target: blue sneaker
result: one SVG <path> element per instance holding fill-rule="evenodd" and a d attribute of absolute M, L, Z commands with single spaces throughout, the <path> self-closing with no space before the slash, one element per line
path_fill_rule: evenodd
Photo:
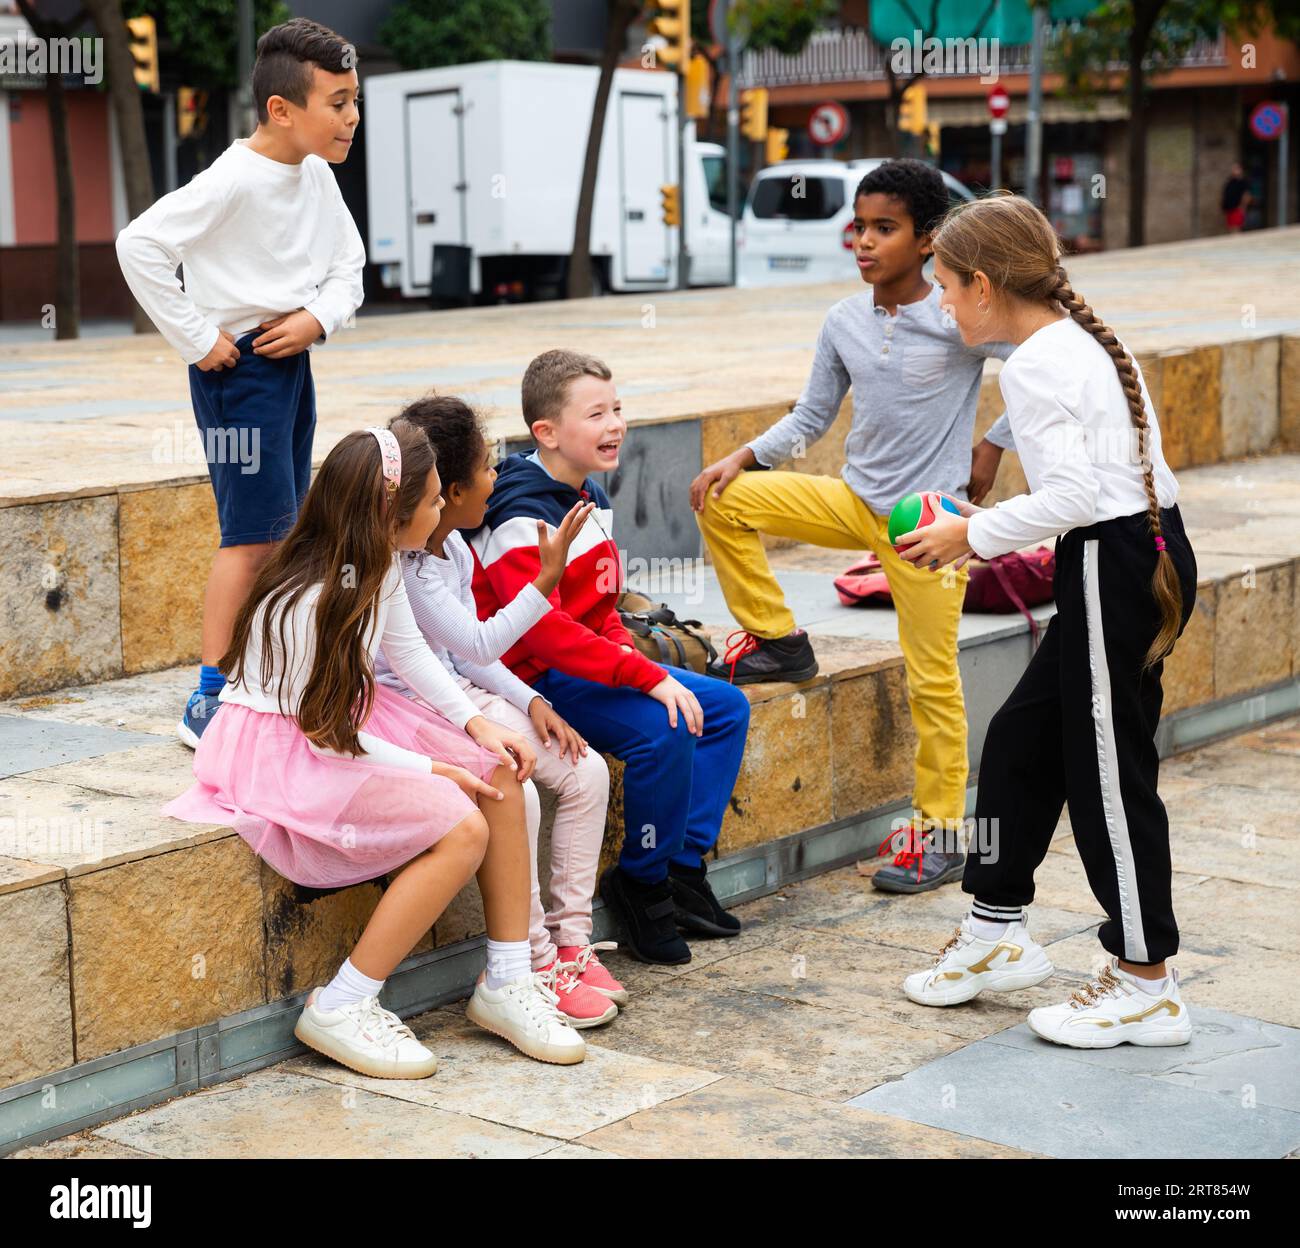
<path fill-rule="evenodd" d="M 177 733 L 181 741 L 192 749 L 196 749 L 200 738 L 207 725 L 220 707 L 219 696 L 214 694 L 205 694 L 196 690 L 190 697 L 183 716 L 177 725 Z"/>

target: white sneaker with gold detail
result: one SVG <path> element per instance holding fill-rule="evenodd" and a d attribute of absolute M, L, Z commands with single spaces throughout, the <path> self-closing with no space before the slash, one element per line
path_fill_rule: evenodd
<path fill-rule="evenodd" d="M 950 1006 L 968 1001 L 984 990 L 1009 991 L 1035 986 L 1049 977 L 1054 969 L 1044 950 L 1032 940 L 1023 922 L 1011 923 L 1000 938 L 991 940 L 980 937 L 972 930 L 968 915 L 936 958 L 931 969 L 908 975 L 903 985 L 906 996 L 921 1005 Z"/>
<path fill-rule="evenodd" d="M 1189 1043 L 1193 1028 L 1179 989 L 1177 973 L 1171 968 L 1163 990 L 1157 995 L 1146 992 L 1116 971 L 1114 959 L 1097 978 L 1060 1005 L 1032 1009 L 1027 1020 L 1030 1029 L 1041 1038 L 1058 1044 L 1081 1048 L 1110 1048 L 1126 1042 L 1140 1046 L 1174 1046 Z"/>

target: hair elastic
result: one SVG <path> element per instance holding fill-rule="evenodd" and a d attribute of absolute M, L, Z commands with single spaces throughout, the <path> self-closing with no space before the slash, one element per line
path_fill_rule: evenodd
<path fill-rule="evenodd" d="M 367 427 L 366 431 L 374 436 L 379 445 L 381 453 L 381 464 L 386 482 L 386 488 L 389 499 L 395 495 L 400 485 L 401 475 L 401 457 L 400 448 L 396 437 L 390 430 L 377 427 Z"/>
<path fill-rule="evenodd" d="M 1157 552 L 1163 552 L 1166 548 L 1165 539 L 1161 536 L 1157 535 L 1154 539 L 1155 548 Z"/>

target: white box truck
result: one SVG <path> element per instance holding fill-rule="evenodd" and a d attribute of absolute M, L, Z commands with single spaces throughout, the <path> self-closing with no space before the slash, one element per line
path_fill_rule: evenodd
<path fill-rule="evenodd" d="M 416 299 L 448 284 L 433 281 L 435 245 L 457 249 L 439 254 L 468 261 L 465 293 L 486 302 L 562 296 L 572 247 L 582 169 L 598 77 L 595 67 L 546 63 L 498 61 L 371 76 L 363 83 L 369 215 L 369 260 L 378 266 L 382 285 Z M 590 235 L 595 283 L 599 291 L 631 292 L 673 289 L 677 283 L 677 237 L 662 219 L 661 186 L 677 182 L 676 75 L 664 72 L 621 69 L 615 72 L 606 114 Z M 688 240 L 700 252 L 692 261 L 692 285 L 729 281 L 729 222 L 708 195 L 722 149 L 696 142 L 689 126 L 686 139 Z"/>

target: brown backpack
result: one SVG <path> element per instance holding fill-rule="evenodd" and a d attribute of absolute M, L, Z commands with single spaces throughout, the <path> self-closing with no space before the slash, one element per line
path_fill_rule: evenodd
<path fill-rule="evenodd" d="M 707 637 L 695 630 L 703 627 L 698 620 L 679 620 L 670 608 L 639 593 L 628 591 L 619 596 L 617 607 L 621 621 L 631 635 L 634 644 L 640 653 L 665 667 L 687 668 L 704 675 L 706 666 L 717 659 L 716 650 Z"/>

